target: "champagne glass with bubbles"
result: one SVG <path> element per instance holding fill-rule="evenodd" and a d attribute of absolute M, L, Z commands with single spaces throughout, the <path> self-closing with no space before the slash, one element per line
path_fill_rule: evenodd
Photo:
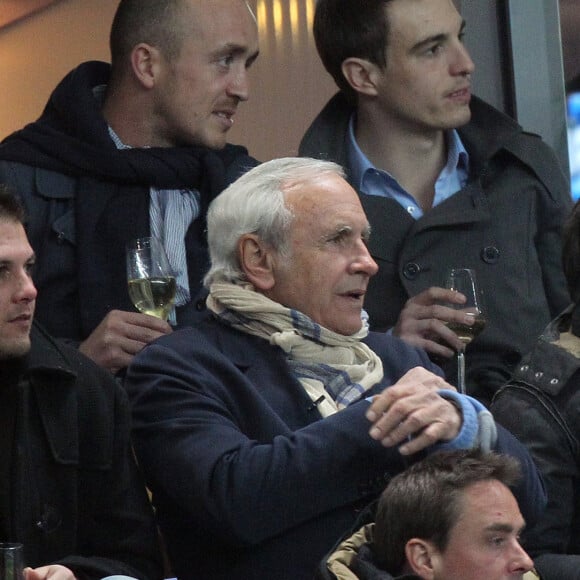
<path fill-rule="evenodd" d="M 176 289 L 176 281 L 169 263 L 163 244 L 159 239 L 152 237 L 145 237 L 134 240 L 127 245 L 126 256 L 128 287 L 129 295 L 132 302 L 139 311 L 162 319 L 167 320 L 174 306 Z"/>
<path fill-rule="evenodd" d="M 447 275 L 446 288 L 456 291 L 464 295 L 466 299 L 465 304 L 448 304 L 446 305 L 473 317 L 472 325 L 454 322 L 446 324 L 450 329 L 454 331 L 463 345 L 457 354 L 458 368 L 458 392 L 465 394 L 466 390 L 465 381 L 465 347 L 484 329 L 486 322 L 482 294 L 477 283 L 475 270 L 466 268 L 452 268 Z"/>

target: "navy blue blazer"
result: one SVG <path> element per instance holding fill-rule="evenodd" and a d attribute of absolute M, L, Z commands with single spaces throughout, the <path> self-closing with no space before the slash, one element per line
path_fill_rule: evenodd
<path fill-rule="evenodd" d="M 364 414 L 370 404 L 364 400 L 324 419 L 288 368 L 283 351 L 261 339 L 236 331 L 210 317 L 198 327 L 180 330 L 146 347 L 130 366 L 126 384 L 132 404 L 135 450 L 152 492 L 174 570 L 179 579 L 254 579 L 299 580 L 311 578 L 320 559 L 353 523 L 359 509 L 380 494 L 389 478 L 405 468 L 407 460 L 394 449 L 386 449 L 368 436 L 370 425 Z M 371 391 L 379 393 L 416 365 L 441 373 L 422 351 L 411 347 L 394 337 L 372 333 L 366 341 L 383 358 L 385 379 Z M 523 460 L 526 482 L 516 491 L 525 517 L 532 517 L 545 502 L 542 483 L 525 449 L 505 431 L 500 431 L 498 447 Z"/>

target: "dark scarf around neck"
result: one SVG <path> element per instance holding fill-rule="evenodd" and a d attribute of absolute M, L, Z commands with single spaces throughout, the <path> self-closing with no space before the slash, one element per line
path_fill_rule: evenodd
<path fill-rule="evenodd" d="M 211 198 L 223 190 L 225 168 L 235 157 L 247 154 L 246 148 L 230 145 L 218 152 L 204 147 L 148 148 L 117 150 L 109 136 L 107 126 L 93 93 L 93 87 L 108 83 L 110 72 L 110 65 L 100 62 L 87 62 L 76 68 L 63 79 L 51 96 L 39 120 L 10 135 L 0 145 L 0 159 L 17 162 L 77 177 L 90 177 L 123 185 L 152 186 L 162 189 L 176 189 L 182 188 L 209 189 Z"/>

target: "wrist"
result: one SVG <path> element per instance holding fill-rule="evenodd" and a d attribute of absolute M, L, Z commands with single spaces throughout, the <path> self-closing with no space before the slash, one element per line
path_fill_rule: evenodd
<path fill-rule="evenodd" d="M 460 425 L 456 437 L 446 442 L 439 443 L 435 446 L 439 449 L 457 450 L 455 449 L 471 449 L 476 445 L 478 432 L 478 422 L 476 410 L 468 398 L 454 391 L 445 389 L 439 391 L 439 395 L 454 406 L 460 418 Z"/>

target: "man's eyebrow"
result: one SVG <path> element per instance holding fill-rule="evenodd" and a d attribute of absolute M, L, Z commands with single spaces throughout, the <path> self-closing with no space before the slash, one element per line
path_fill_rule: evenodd
<path fill-rule="evenodd" d="M 9 258 L 0 258 L 0 266 L 8 266 L 13 264 L 17 262 L 13 259 Z M 25 263 L 34 262 L 36 259 L 36 255 L 33 251 L 26 259 Z"/>
<path fill-rule="evenodd" d="M 259 50 L 256 50 L 255 52 L 248 56 L 247 60 L 248 66 L 251 66 L 257 59 L 260 53 Z"/>
<path fill-rule="evenodd" d="M 325 243 L 329 241 L 348 234 L 353 230 L 350 227 L 344 224 L 338 224 L 333 227 L 326 228 L 320 232 L 319 236 L 319 240 L 321 243 Z"/>
<path fill-rule="evenodd" d="M 249 52 L 249 47 L 235 43 L 226 43 L 218 48 L 214 51 L 214 55 L 217 56 L 231 53 L 235 55 L 241 55 Z M 256 59 L 259 54 L 259 50 L 256 50 L 248 56 L 248 59 L 252 61 Z"/>
<path fill-rule="evenodd" d="M 330 240 L 338 237 L 345 236 L 349 236 L 353 235 L 354 231 L 353 227 L 347 224 L 340 224 L 332 230 L 325 233 L 321 236 L 322 240 Z M 371 230 L 371 226 L 367 225 L 361 232 L 361 237 L 366 241 L 370 238 Z"/>
<path fill-rule="evenodd" d="M 525 528 L 525 524 L 521 526 L 521 527 L 517 529 L 513 526 L 509 524 L 501 523 L 494 523 L 485 528 L 486 531 L 491 532 L 513 533 L 515 530 L 519 535 L 523 532 Z"/>
<path fill-rule="evenodd" d="M 451 36 L 447 33 L 441 33 L 426 38 L 420 41 L 413 46 L 411 50 L 413 52 L 418 52 L 430 45 L 440 43 L 448 39 Z M 459 30 L 459 34 L 461 34 L 465 31 L 466 25 L 466 21 L 462 19 L 461 25 Z"/>
<path fill-rule="evenodd" d="M 337 226 L 327 232 L 325 236 L 326 238 L 331 239 L 338 236 L 346 235 L 350 235 L 353 231 L 352 227 L 346 224 L 338 224 Z"/>

